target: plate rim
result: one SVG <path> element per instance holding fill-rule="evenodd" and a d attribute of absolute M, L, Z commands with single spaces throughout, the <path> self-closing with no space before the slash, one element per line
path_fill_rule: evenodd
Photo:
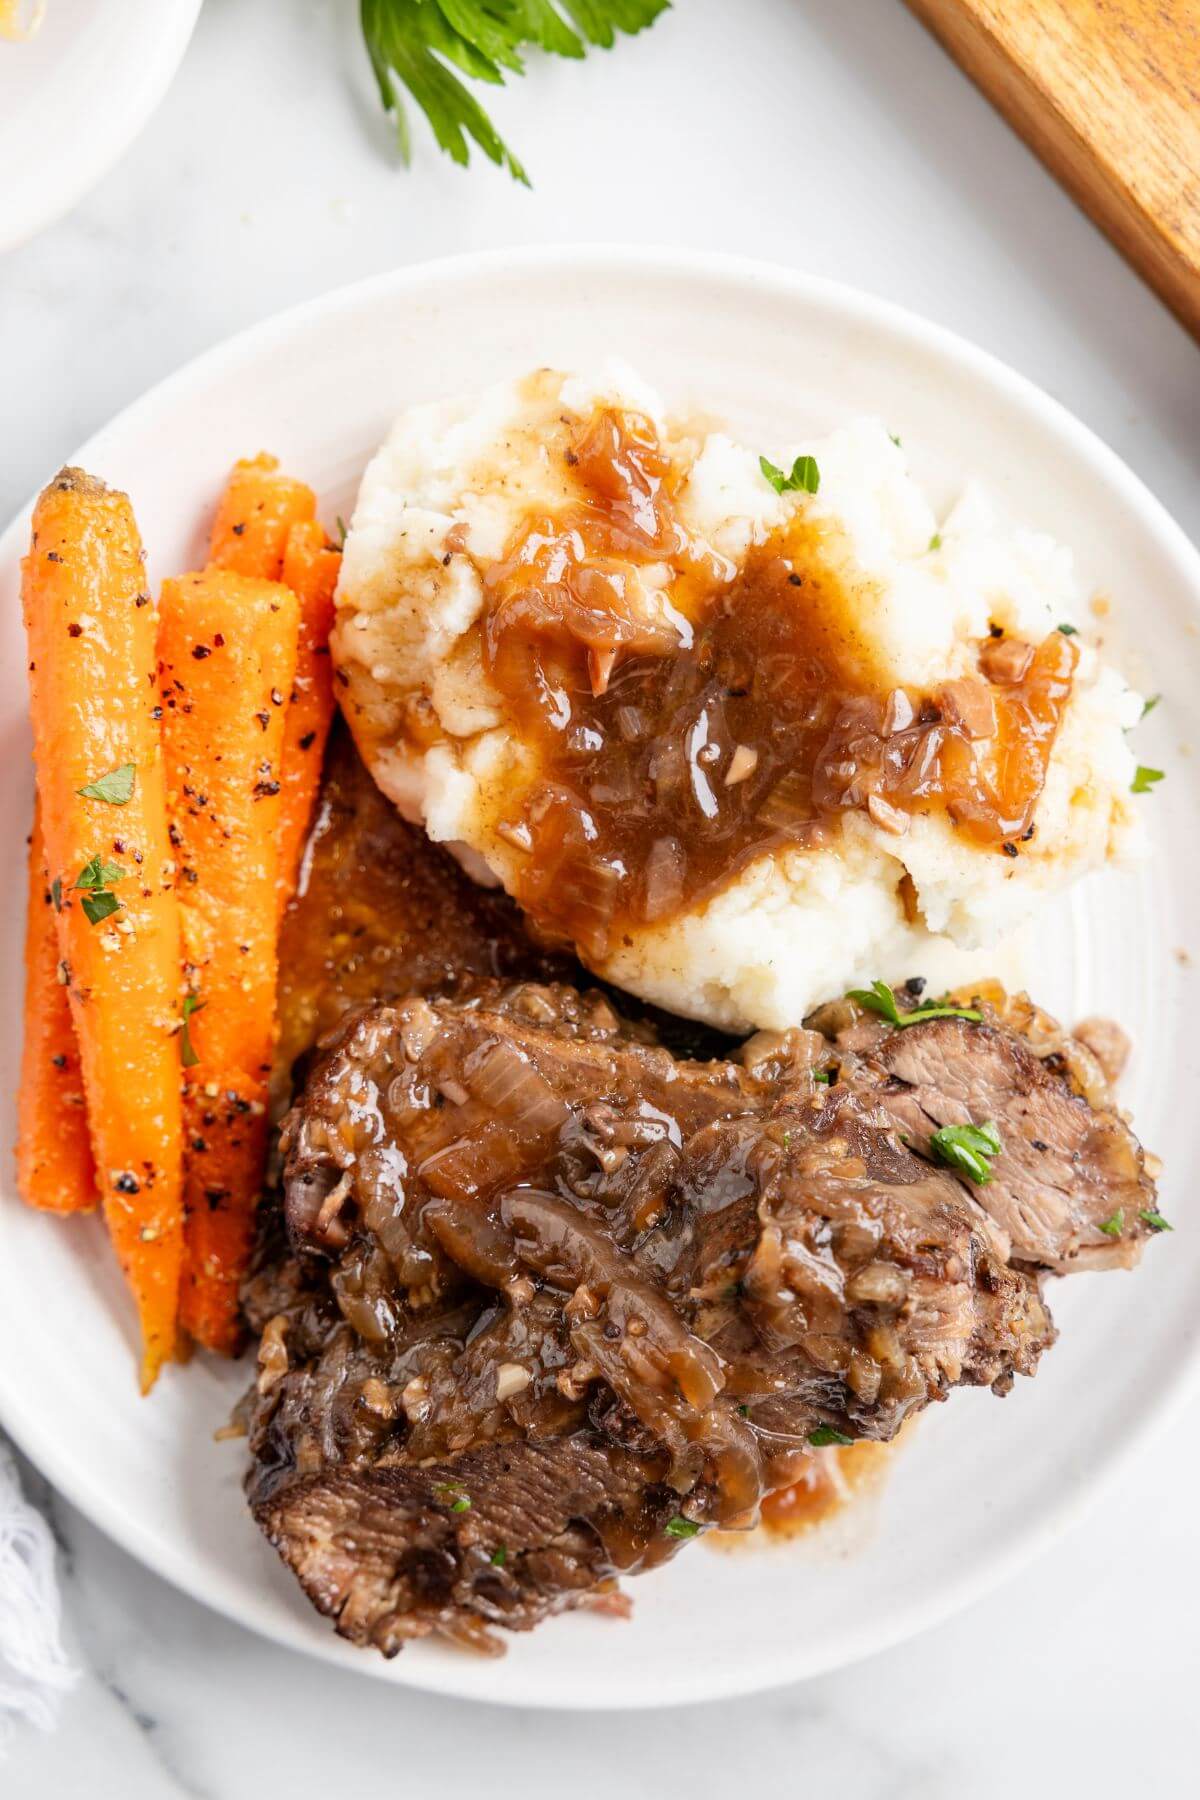
<path fill-rule="evenodd" d="M 72 462 L 103 453 L 108 434 L 137 428 L 140 416 L 203 385 L 212 371 L 340 313 L 415 289 L 513 275 L 626 271 L 635 278 L 716 280 L 775 292 L 782 301 L 817 303 L 932 353 L 1018 404 L 1103 479 L 1115 485 L 1200 607 L 1200 552 L 1171 513 L 1114 449 L 1063 404 L 1018 370 L 955 331 L 865 289 L 759 258 L 705 250 L 590 242 L 498 248 L 425 260 L 336 287 L 260 319 L 202 351 L 144 390 L 72 452 Z M 1123 1433 L 1111 1436 L 1090 1463 L 1084 1488 L 1064 1483 L 1060 1497 L 1021 1533 L 931 1594 L 900 1609 L 883 1630 L 869 1622 L 838 1637 L 832 1646 L 782 1661 L 774 1655 L 709 1674 L 706 1665 L 663 1669 L 652 1693 L 643 1686 L 602 1694 L 476 1692 L 461 1680 L 458 1657 L 406 1658 L 399 1685 L 483 1703 L 553 1710 L 646 1710 L 736 1697 L 799 1683 L 886 1650 L 953 1616 L 1032 1563 L 1087 1515 L 1109 1487 L 1200 1387 L 1200 1331 L 1194 1331 L 1170 1370 L 1160 1378 L 1151 1403 Z M 195 1562 L 126 1515 L 91 1474 L 61 1452 L 55 1431 L 6 1387 L 0 1370 L 0 1425 L 64 1498 L 135 1560 L 188 1596 L 274 1644 L 380 1680 L 396 1682 L 395 1664 L 354 1653 L 333 1634 L 300 1642 L 269 1610 L 247 1605 L 244 1587 L 201 1587 Z M 34 502 L 32 496 L 0 534 L 0 565 L 17 557 Z"/>

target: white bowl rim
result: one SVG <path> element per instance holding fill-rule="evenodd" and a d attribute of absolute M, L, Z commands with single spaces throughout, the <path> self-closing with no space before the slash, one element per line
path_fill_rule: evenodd
<path fill-rule="evenodd" d="M 97 185 L 133 144 L 163 99 L 186 52 L 199 17 L 202 0 L 159 0 L 160 26 L 140 67 L 131 95 L 100 112 L 90 123 L 86 153 L 59 165 L 59 179 L 34 192 L 35 198 L 12 209 L 6 227 L 0 219 L 0 254 L 22 246 L 72 212 L 78 203 Z"/>
<path fill-rule="evenodd" d="M 1194 594 L 1200 614 L 1200 552 L 1164 506 L 1116 452 L 1062 404 L 1006 363 L 949 329 L 862 289 L 763 260 L 725 252 L 591 243 L 492 249 L 424 261 L 338 287 L 254 323 L 204 351 L 150 387 L 80 446 L 70 460 L 83 463 L 103 450 L 108 433 L 137 425 L 141 414 L 206 382 L 212 370 L 319 320 L 374 299 L 447 282 L 470 282 L 502 275 L 627 269 L 631 276 L 715 278 L 771 288 L 779 297 L 826 304 L 935 354 L 1021 405 L 1099 476 L 1114 484 Z M 799 1682 L 870 1657 L 923 1632 L 972 1604 L 1043 1554 L 1082 1518 L 1200 1384 L 1199 1333 L 1159 1384 L 1153 1405 L 1097 1452 L 1084 1493 L 1068 1488 L 1019 1537 L 898 1612 L 885 1630 L 868 1623 L 839 1643 L 836 1659 L 809 1655 L 784 1664 L 776 1657 L 710 1673 L 705 1664 L 663 1669 L 653 1692 L 639 1690 L 614 1701 L 600 1695 L 466 1694 L 455 1674 L 456 1658 L 411 1659 L 403 1683 L 411 1688 L 491 1704 L 554 1710 L 643 1710 L 733 1698 Z M 391 1664 L 363 1654 L 347 1661 L 346 1648 L 331 1632 L 324 1652 L 319 1642 L 300 1644 L 271 1616 L 249 1617 L 243 1586 L 201 1587 L 190 1559 L 166 1545 L 148 1543 L 139 1526 L 110 1501 L 102 1486 L 61 1453 L 55 1434 L 32 1408 L 24 1411 L 6 1395 L 1 1422 L 20 1448 L 61 1493 L 128 1554 L 179 1589 L 234 1622 L 284 1647 L 387 1681 Z M 26 530 L 35 495 L 0 534 L 0 562 L 11 556 Z"/>

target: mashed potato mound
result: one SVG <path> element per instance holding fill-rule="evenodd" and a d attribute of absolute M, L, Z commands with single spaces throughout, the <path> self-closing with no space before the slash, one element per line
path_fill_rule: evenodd
<path fill-rule="evenodd" d="M 488 577 L 533 517 L 555 518 L 578 497 L 567 452 L 573 437 L 601 405 L 650 419 L 680 478 L 674 502 L 678 521 L 731 582 L 750 554 L 800 514 L 820 532 L 823 556 L 855 601 L 855 623 L 883 689 L 928 690 L 977 671 L 980 644 L 999 631 L 1035 645 L 1080 617 L 1071 553 L 1046 536 L 1002 523 L 982 489 L 972 486 L 941 522 L 908 471 L 905 453 L 877 420 L 857 420 L 817 442 L 748 448 L 721 432 L 667 418 L 660 399 L 630 371 L 614 367 L 591 379 L 544 370 L 469 397 L 405 411 L 365 473 L 344 554 L 333 646 L 348 722 L 375 779 L 406 815 L 453 848 L 476 878 L 500 882 L 521 897 L 522 849 L 496 829 L 498 795 L 519 793 L 537 778 L 537 761 L 488 674 L 481 631 Z M 817 1000 L 875 978 L 956 972 L 952 949 L 992 948 L 1071 881 L 1138 848 L 1139 828 L 1129 791 L 1136 767 L 1124 733 L 1142 716 L 1142 700 L 1080 635 L 1077 666 L 1037 807 L 1035 835 L 1009 856 L 971 842 L 942 810 L 916 811 L 901 834 L 863 809 L 842 813 L 840 834 L 821 847 L 770 847 L 718 889 L 660 921 L 624 928 L 600 954 L 580 946 L 596 971 L 650 1002 L 733 1030 L 794 1025 Z M 623 591 L 634 624 L 648 632 L 689 631 L 674 605 L 676 570 L 666 561 L 627 569 Z M 800 452 L 817 460 L 819 491 L 777 493 L 759 466 L 764 447 L 788 470 Z"/>

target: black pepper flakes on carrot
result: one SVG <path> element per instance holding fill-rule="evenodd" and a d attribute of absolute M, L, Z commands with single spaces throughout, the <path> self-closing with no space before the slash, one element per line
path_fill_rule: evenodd
<path fill-rule="evenodd" d="M 299 609 L 294 596 L 280 585 L 219 567 L 164 586 L 161 609 L 164 680 L 169 687 L 175 669 L 189 666 L 189 713 L 176 712 L 164 723 L 164 762 L 177 799 L 172 810 L 179 833 L 185 954 L 194 991 L 202 992 L 207 1006 L 190 1020 L 198 1066 L 185 1072 L 185 1113 L 190 1140 L 206 1147 L 184 1156 L 187 1252 L 181 1303 L 184 1323 L 200 1344 L 231 1353 L 239 1339 L 238 1287 L 253 1241 L 255 1210 L 263 1179 L 267 1140 L 265 1096 L 263 1065 L 270 1062 L 277 964 L 275 893 L 278 870 L 278 774 L 285 710 L 271 705 L 272 691 L 288 692 L 294 678 Z M 194 658 L 195 647 L 213 645 L 220 636 L 226 645 L 219 657 Z M 217 1209 L 209 1196 L 219 1190 L 225 1198 Z"/>

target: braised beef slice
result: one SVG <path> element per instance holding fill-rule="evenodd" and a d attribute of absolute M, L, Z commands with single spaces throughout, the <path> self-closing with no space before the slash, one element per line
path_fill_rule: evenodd
<path fill-rule="evenodd" d="M 1026 1042 L 996 1023 L 943 1019 L 897 1029 L 858 1022 L 834 1040 L 859 1045 L 862 1074 L 880 1080 L 876 1098 L 916 1149 L 926 1153 L 932 1133 L 944 1126 L 995 1121 L 1004 1149 L 990 1164 L 991 1182 L 976 1196 L 1003 1235 L 1005 1255 L 1061 1274 L 1076 1268 L 1133 1267 L 1149 1229 L 1140 1215 L 1154 1206 L 1154 1189 L 1139 1146 L 1112 1103 L 1090 1105 L 1072 1077 L 1072 1060 L 1084 1047 L 1065 1039 L 1063 1053 L 1040 1058 Z"/>
<path fill-rule="evenodd" d="M 450 1463 L 421 1467 L 394 1463 L 314 1474 L 285 1485 L 257 1508 L 262 1529 L 294 1570 L 317 1609 L 335 1620 L 341 1634 L 393 1656 L 406 1640 L 433 1632 L 487 1651 L 498 1648 L 488 1626 L 528 1629 L 548 1615 L 612 1587 L 612 1543 L 619 1538 L 668 1547 L 664 1527 L 676 1509 L 676 1498 L 656 1475 L 654 1461 L 578 1435 L 480 1445 Z"/>
<path fill-rule="evenodd" d="M 426 1631 L 474 1638 L 494 1622 L 518 1628 L 596 1591 L 615 1574 L 663 1560 L 697 1527 L 750 1522 L 764 1494 L 791 1479 L 813 1436 L 890 1439 L 912 1413 L 963 1383 L 1007 1389 L 1016 1374 L 1032 1374 L 1054 1331 L 1041 1296 L 1042 1270 L 1078 1267 L 1100 1220 L 1152 1192 L 1137 1145 L 1116 1113 L 1091 1111 L 1058 1064 L 1040 1061 L 1001 1025 L 944 1020 L 900 1030 L 854 1021 L 752 1038 L 737 1061 L 684 1062 L 616 1015 L 606 998 L 565 987 L 487 983 L 454 1001 L 415 999 L 359 1010 L 327 1045 L 284 1129 L 287 1272 L 268 1264 L 247 1289 L 247 1310 L 263 1337 L 248 1489 L 256 1517 L 311 1596 L 349 1638 L 389 1650 Z M 921 1156 L 939 1107 L 998 1122 L 1005 1144 L 991 1184 L 977 1189 Z M 1029 1204 L 1026 1154 L 1058 1172 L 1083 1165 L 1081 1195 Z M 1136 1255 L 1141 1229 L 1132 1218 L 1123 1259 Z"/>

